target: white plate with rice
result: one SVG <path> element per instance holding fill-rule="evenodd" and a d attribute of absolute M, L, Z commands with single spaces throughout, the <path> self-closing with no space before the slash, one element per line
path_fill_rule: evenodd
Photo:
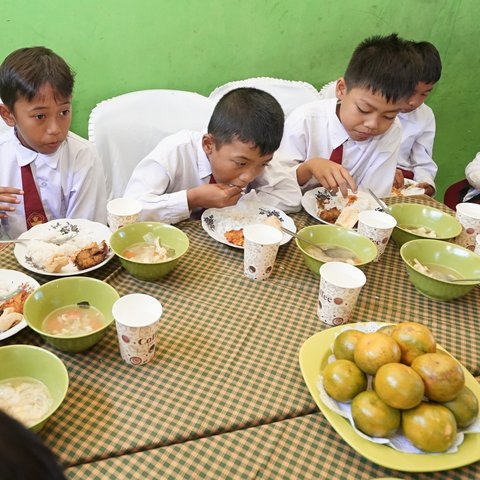
<path fill-rule="evenodd" d="M 19 288 L 27 291 L 34 290 L 40 286 L 36 280 L 26 274 L 14 270 L 0 269 L 0 295 L 5 296 L 16 291 Z M 18 332 L 27 326 L 26 322 L 23 318 L 20 322 L 4 331 L 0 331 L 0 341 L 10 337 Z M 6 302 L 2 300 L 0 302 L 0 312 L 3 311 L 3 306 Z"/>
<path fill-rule="evenodd" d="M 378 206 L 375 200 L 369 193 L 360 191 L 355 194 L 349 195 L 345 198 L 338 192 L 334 194 L 330 193 L 325 187 L 318 187 L 306 192 L 303 196 L 301 202 L 304 209 L 313 217 L 322 223 L 327 224 L 334 224 L 320 218 L 321 209 L 319 209 L 317 199 L 322 198 L 326 198 L 325 206 L 329 209 L 336 207 L 341 212 L 346 205 L 355 206 L 359 211 L 370 210 L 374 210 L 378 208 Z M 354 201 L 352 197 L 356 197 Z"/>
<path fill-rule="evenodd" d="M 109 247 L 107 255 L 102 262 L 89 268 L 79 270 L 71 260 L 57 272 L 50 272 L 46 266 L 51 258 L 55 255 L 64 255 L 70 258 L 83 248 L 95 241 L 98 245 L 104 240 L 108 247 L 111 231 L 106 225 L 88 220 L 82 219 L 59 219 L 35 226 L 18 237 L 22 239 L 34 239 L 39 240 L 23 243 L 17 243 L 14 250 L 14 255 L 21 266 L 30 271 L 41 274 L 60 277 L 83 274 L 99 268 L 113 258 L 114 254 Z M 53 244 L 51 240 L 60 241 L 68 239 L 59 245 Z"/>
<path fill-rule="evenodd" d="M 297 231 L 293 219 L 280 210 L 272 207 L 263 207 L 250 205 L 244 209 L 239 205 L 222 208 L 211 208 L 204 211 L 201 217 L 202 227 L 212 238 L 222 243 L 243 250 L 243 246 L 236 245 L 228 241 L 225 237 L 225 232 L 242 229 L 248 225 L 259 223 L 265 223 L 266 220 L 273 217 L 278 219 L 284 227 L 294 232 Z M 292 237 L 284 233 L 280 246 L 290 241 Z"/>
<path fill-rule="evenodd" d="M 418 183 L 411 179 L 404 178 L 404 186 L 401 190 L 393 187 L 390 196 L 397 197 L 404 197 L 408 196 L 421 195 L 425 193 L 425 189 L 417 187 Z"/>

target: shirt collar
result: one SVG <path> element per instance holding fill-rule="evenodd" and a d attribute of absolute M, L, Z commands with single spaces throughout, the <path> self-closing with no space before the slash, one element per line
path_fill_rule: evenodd
<path fill-rule="evenodd" d="M 338 102 L 339 101 L 335 98 L 329 100 L 330 104 L 329 109 L 331 116 L 331 126 L 330 130 L 332 145 L 333 149 L 334 149 L 346 142 L 349 138 L 348 134 L 337 115 L 336 110 Z"/>
<path fill-rule="evenodd" d="M 20 167 L 27 165 L 35 161 L 39 163 L 44 163 L 54 170 L 57 167 L 59 158 L 59 152 L 63 147 L 63 143 L 55 153 L 48 155 L 42 154 L 26 147 L 22 145 L 17 136 L 14 130 L 12 130 L 12 134 L 16 145 L 17 157 L 17 161 Z"/>
<path fill-rule="evenodd" d="M 199 175 L 201 179 L 205 178 L 208 176 L 212 175 L 212 171 L 210 162 L 206 154 L 203 149 L 202 142 L 203 136 L 207 132 L 198 132 L 197 148 L 198 169 Z"/>

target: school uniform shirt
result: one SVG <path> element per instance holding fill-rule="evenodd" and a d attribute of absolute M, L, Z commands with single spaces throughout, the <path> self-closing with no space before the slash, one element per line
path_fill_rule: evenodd
<path fill-rule="evenodd" d="M 0 136 L 0 185 L 22 189 L 21 167 L 30 163 L 32 172 L 48 220 L 68 218 L 83 218 L 106 224 L 106 198 L 105 179 L 102 165 L 93 147 L 88 141 L 69 131 L 66 138 L 55 153 L 46 155 L 30 150 L 22 145 L 15 134 L 14 128 Z M 19 204 L 14 205 L 17 210 L 8 213 L 9 218 L 2 221 L 2 226 L 11 238 L 16 238 L 27 229 L 26 225 L 23 196 L 18 194 Z"/>
<path fill-rule="evenodd" d="M 478 152 L 474 160 L 471 161 L 466 167 L 465 172 L 466 178 L 472 187 L 467 193 L 463 201 L 467 201 L 476 196 L 480 194 L 480 152 Z"/>
<path fill-rule="evenodd" d="M 141 215 L 141 220 L 153 220 L 173 224 L 188 218 L 191 213 L 189 209 L 187 198 L 187 190 L 210 182 L 212 172 L 210 163 L 202 147 L 202 141 L 203 133 L 184 130 L 163 139 L 150 154 L 141 161 L 134 170 L 125 190 L 124 196 L 142 201 L 143 209 Z M 298 211 L 300 207 L 301 192 L 294 178 L 293 174 L 285 175 L 282 169 L 277 169 L 272 165 L 268 165 L 261 177 L 250 184 L 248 190 L 255 188 L 260 201 L 266 205 L 278 208 L 287 212 Z"/>
<path fill-rule="evenodd" d="M 314 157 L 329 159 L 333 150 L 343 144 L 343 153 L 342 166 L 346 168 L 357 184 L 359 190 L 371 189 L 379 196 L 386 196 L 390 195 L 394 178 L 401 138 L 401 127 L 397 118 L 385 133 L 362 142 L 351 139 L 336 114 L 337 98 L 332 98 L 312 102 L 301 106 L 294 110 L 286 120 L 283 139 L 276 155 L 281 161 L 290 165 L 295 164 L 297 168 L 299 163 Z M 301 189 L 305 191 L 319 185 L 315 178 L 311 178 Z"/>
<path fill-rule="evenodd" d="M 434 114 L 430 107 L 422 103 L 418 108 L 411 112 L 397 114 L 403 130 L 400 150 L 398 158 L 398 167 L 413 172 L 415 182 L 419 183 L 424 182 L 429 183 L 435 190 L 435 183 L 434 181 L 438 168 L 432 157 L 432 153 L 436 127 Z"/>

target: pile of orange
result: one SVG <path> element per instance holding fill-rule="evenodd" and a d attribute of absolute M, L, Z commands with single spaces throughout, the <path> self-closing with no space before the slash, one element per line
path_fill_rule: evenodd
<path fill-rule="evenodd" d="M 396 325 L 385 326 L 373 333 L 366 333 L 352 329 L 346 330 L 336 337 L 333 348 L 336 360 L 328 364 L 322 372 L 324 388 L 331 397 L 340 402 L 351 402 L 351 411 L 356 427 L 367 435 L 377 437 L 388 437 L 401 428 L 405 437 L 416 447 L 427 452 L 443 452 L 452 447 L 456 440 L 457 430 L 469 426 L 478 417 L 479 405 L 475 394 L 466 386 L 462 368 L 456 360 L 444 351 L 437 350 L 434 336 L 426 326 L 413 322 L 406 322 Z M 368 375 L 373 376 L 372 389 L 368 391 Z"/>

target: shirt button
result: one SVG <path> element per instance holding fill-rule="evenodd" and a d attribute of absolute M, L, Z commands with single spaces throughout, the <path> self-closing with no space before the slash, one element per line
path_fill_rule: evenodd
<path fill-rule="evenodd" d="M 41 187 L 46 187 L 47 186 L 47 182 L 42 182 L 41 185 Z"/>

